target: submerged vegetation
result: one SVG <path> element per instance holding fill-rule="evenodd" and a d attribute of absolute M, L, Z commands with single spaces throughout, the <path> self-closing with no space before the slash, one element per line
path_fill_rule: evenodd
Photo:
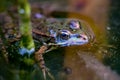
<path fill-rule="evenodd" d="M 31 12 L 30 4 L 29 4 L 28 0 L 16 0 L 18 1 L 10 0 L 2 0 L 0 4 L 1 7 L 0 8 L 1 13 L 0 14 L 0 66 L 0 80 L 33 80 L 35 74 L 37 74 L 36 77 L 36 80 L 38 80 L 40 77 L 41 73 L 40 69 L 36 66 L 36 68 L 34 67 L 35 62 L 34 59 L 33 54 L 31 55 L 34 51 L 35 50 L 34 43 L 32 36 L 32 30 L 30 18 Z M 10 11 L 10 7 L 11 7 L 13 6 L 19 10 L 15 11 L 18 12 L 20 17 L 17 21 L 18 14 L 17 16 L 13 14 L 12 15 L 12 11 Z M 13 22 L 17 24 L 19 24 L 18 21 L 21 21 L 20 22 L 20 25 L 18 27 L 18 28 L 15 27 L 16 26 L 15 24 L 11 24 L 11 22 Z M 8 15 L 12 16 L 10 17 L 6 16 Z M 38 78 L 37 76 L 38 74 L 39 76 Z M 4 31 L 5 29 L 5 33 Z M 20 34 L 19 31 L 20 30 Z M 39 72 L 36 72 L 37 71 Z"/>
<path fill-rule="evenodd" d="M 41 69 L 39 68 L 34 59 L 34 52 L 39 49 L 40 45 L 41 47 L 42 42 L 39 42 L 33 39 L 32 34 L 31 16 L 31 7 L 28 1 L 29 0 L 1 0 L 0 5 L 0 49 L 0 80 L 43 80 L 44 77 L 43 77 Z M 119 25 L 120 16 L 118 12 L 120 10 L 119 8 L 119 4 L 116 4 L 120 1 L 117 2 L 112 0 L 113 2 L 111 6 L 111 9 L 109 17 L 110 18 L 109 20 L 108 31 L 109 37 L 108 35 L 110 45 L 112 45 L 116 47 L 111 47 L 107 50 L 110 52 L 111 52 L 110 56 L 105 56 L 103 65 L 104 64 L 111 67 L 114 70 L 120 74 L 120 50 L 120 39 L 119 35 L 120 35 L 119 31 L 120 23 Z M 65 53 L 65 49 L 64 48 L 60 48 L 58 49 L 47 53 L 49 54 L 42 55 L 45 57 L 46 65 L 50 68 L 51 72 L 54 76 L 56 79 L 62 76 L 59 76 L 59 72 L 61 72 L 65 71 L 63 68 L 64 63 L 63 59 L 65 56 L 64 51 Z M 98 48 L 102 46 L 98 45 L 95 44 L 93 52 Z M 65 14 L 62 15 L 61 13 L 60 17 L 64 17 L 67 13 L 64 15 Z M 86 47 L 87 46 L 83 47 L 83 51 L 88 49 L 86 49 Z M 14 7 L 18 9 L 14 11 Z M 11 24 L 11 22 L 15 23 L 16 24 Z M 102 42 L 105 40 L 104 39 L 100 41 Z M 50 77 L 48 77 L 47 76 L 48 80 L 52 80 L 48 78 Z M 13 13 L 18 13 L 17 15 Z M 56 14 L 60 14 L 60 12 L 58 11 L 59 13 Z M 40 15 L 37 16 L 41 17 Z M 35 10 L 36 12 L 38 11 L 36 10 Z M 100 35 L 96 36 L 99 37 L 99 36 Z M 70 48 L 71 50 L 73 49 L 71 48 Z M 87 47 L 88 48 L 89 48 L 89 46 Z M 79 49 L 74 49 L 77 50 Z M 60 52 L 58 53 L 55 52 Z M 17 29 L 16 27 L 17 25 Z"/>
<path fill-rule="evenodd" d="M 1 6 L 0 9 L 1 13 L 0 14 L 0 66 L 0 80 L 34 80 L 32 79 L 39 80 L 44 80 L 43 74 L 40 68 L 36 63 L 35 58 L 34 60 L 34 55 L 35 49 L 37 50 L 41 46 L 41 42 L 39 42 L 35 40 L 33 40 L 32 33 L 31 13 L 31 7 L 28 1 L 29 0 L 21 0 L 13 1 L 15 0 L 8 1 L 8 5 L 7 2 L 7 0 L 2 0 L 2 3 L 0 3 L 1 4 L 5 4 L 4 3 L 7 5 L 0 5 Z M 53 54 L 53 52 L 51 52 L 53 56 L 52 57 L 55 57 L 55 60 L 51 59 L 50 61 L 48 56 L 47 60 L 45 58 L 46 63 L 48 63 L 48 66 L 51 66 L 50 63 L 56 61 L 56 58 L 61 59 L 56 62 L 60 63 L 60 64 L 56 66 L 58 67 L 54 66 L 50 67 L 58 69 L 51 73 L 56 74 L 60 68 L 62 62 L 62 58 L 58 57 L 59 55 L 63 57 L 62 51 L 58 51 L 62 53 L 55 56 Z M 50 77 L 48 75 L 47 78 L 49 80 L 52 80 L 48 78 Z M 47 55 L 45 55 L 46 56 L 47 58 Z M 36 45 L 36 49 L 35 47 Z M 54 61 L 51 61 L 52 60 Z"/>
<path fill-rule="evenodd" d="M 119 8 L 120 4 L 119 5 L 120 1 L 119 0 L 113 1 L 115 0 L 111 0 L 111 5 L 109 13 L 109 23 L 107 27 L 108 27 L 108 31 L 109 37 L 108 35 L 110 45 L 114 46 L 114 48 L 109 48 L 110 53 L 111 51 L 111 56 L 105 58 L 105 62 L 104 63 L 109 66 L 114 70 L 120 75 L 120 31 L 119 33 L 120 29 L 120 6 Z"/>

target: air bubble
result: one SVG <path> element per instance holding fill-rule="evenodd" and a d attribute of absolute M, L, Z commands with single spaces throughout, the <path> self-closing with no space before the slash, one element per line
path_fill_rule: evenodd
<path fill-rule="evenodd" d="M 20 9 L 19 12 L 20 14 L 24 14 L 25 13 L 24 9 Z"/>

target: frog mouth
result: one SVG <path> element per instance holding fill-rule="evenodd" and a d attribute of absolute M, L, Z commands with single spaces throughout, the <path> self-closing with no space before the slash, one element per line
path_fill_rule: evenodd
<path fill-rule="evenodd" d="M 57 44 L 61 46 L 67 46 L 78 45 L 82 45 L 89 42 L 87 41 L 89 40 L 83 40 L 85 41 L 78 39 L 69 39 L 68 41 L 62 42 L 58 42 Z"/>

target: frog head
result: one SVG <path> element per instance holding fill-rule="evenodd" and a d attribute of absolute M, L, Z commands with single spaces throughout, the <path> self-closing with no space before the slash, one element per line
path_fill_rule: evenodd
<path fill-rule="evenodd" d="M 63 21 L 65 20 L 61 20 L 61 24 L 63 25 L 58 24 L 60 25 L 57 25 L 53 28 L 49 29 L 50 34 L 53 38 L 54 36 L 54 43 L 55 45 L 64 46 L 80 45 L 81 45 L 85 44 L 89 42 L 89 38 L 85 31 L 83 27 L 84 27 L 83 23 L 79 20 L 73 19 L 66 19 L 68 20 Z M 56 27 L 57 29 L 58 30 L 55 29 Z"/>

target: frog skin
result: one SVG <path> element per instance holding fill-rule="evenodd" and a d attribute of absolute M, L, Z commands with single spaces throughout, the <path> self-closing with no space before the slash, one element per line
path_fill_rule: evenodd
<path fill-rule="evenodd" d="M 49 45 L 54 45 L 63 47 L 66 46 L 82 45 L 87 43 L 89 42 L 89 38 L 84 30 L 82 24 L 85 23 L 81 20 L 75 19 L 55 19 L 51 18 L 49 19 L 40 19 L 43 20 L 39 22 L 41 23 L 37 26 L 34 26 L 34 23 L 33 26 L 33 30 L 32 28 L 33 36 L 34 38 L 38 40 L 48 44 Z"/>

